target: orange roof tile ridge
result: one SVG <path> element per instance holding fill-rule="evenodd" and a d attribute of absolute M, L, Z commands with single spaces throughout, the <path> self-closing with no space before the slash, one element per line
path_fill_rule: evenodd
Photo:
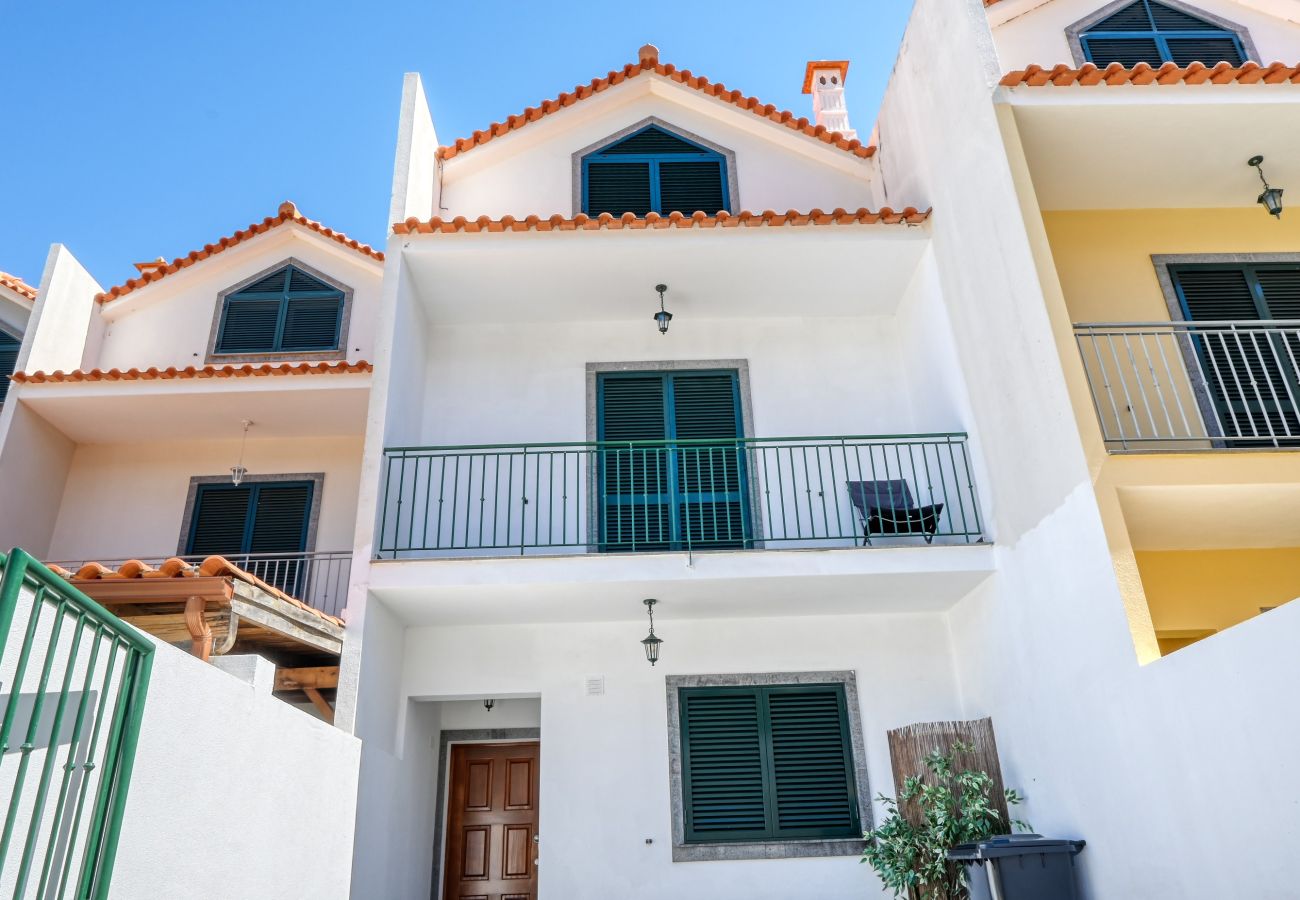
<path fill-rule="evenodd" d="M 826 212 L 816 207 L 806 213 L 790 210 L 784 213 L 768 210 L 758 213 L 747 211 L 734 214 L 723 212 L 711 216 L 699 210 L 689 216 L 677 211 L 667 215 L 651 212 L 640 218 L 631 212 L 618 216 L 605 212 L 594 217 L 582 213 L 570 219 L 558 214 L 544 219 L 534 214 L 521 219 L 507 215 L 498 220 L 483 216 L 473 220 L 460 216 L 447 220 L 436 217 L 425 221 L 413 217 L 392 226 L 396 234 L 467 233 L 493 232 L 631 230 L 681 228 L 715 228 L 855 224 L 897 224 L 918 225 L 927 220 L 932 211 L 908 207 L 898 211 L 883 206 L 878 212 L 863 208 L 851 212 L 841 208 Z"/>
<path fill-rule="evenodd" d="M 10 378 L 16 383 L 166 380 L 193 378 L 211 378 L 278 376 L 320 374 L 347 374 L 372 372 L 372 363 L 362 360 L 352 363 L 345 361 L 311 363 L 251 364 L 215 366 L 207 365 L 202 367 L 129 369 L 124 371 L 116 368 L 102 370 L 97 368 L 92 370 L 16 372 Z"/>
<path fill-rule="evenodd" d="M 1149 84 L 1277 84 L 1285 83 L 1300 84 L 1300 64 L 1291 66 L 1277 61 L 1265 66 L 1251 61 L 1235 67 L 1223 60 L 1211 67 L 1199 62 L 1193 62 L 1183 68 L 1169 61 L 1156 68 L 1144 62 L 1127 68 L 1116 61 L 1102 68 L 1090 63 L 1076 68 L 1063 64 L 1048 68 L 1036 65 L 1009 72 L 999 81 L 1005 87 L 1042 86 Z"/>
<path fill-rule="evenodd" d="M 287 222 L 300 225 L 381 262 L 385 259 L 383 252 L 349 237 L 301 214 L 294 203 L 286 201 L 279 205 L 277 214 L 220 239 L 173 261 L 141 273 L 140 277 L 131 279 L 96 296 L 100 303 L 109 302 L 265 232 Z"/>
<path fill-rule="evenodd" d="M 86 562 L 74 573 L 57 566 L 50 568 L 62 577 L 79 580 L 119 580 L 149 578 L 228 577 L 252 585 L 326 621 L 341 626 L 346 625 L 342 619 L 319 610 L 288 594 L 219 556 L 208 556 L 198 566 L 176 557 L 169 558 L 156 568 L 135 558 L 122 563 L 116 570 L 97 562 Z"/>
<path fill-rule="evenodd" d="M 439 159 L 449 159 L 515 130 L 645 72 L 657 74 L 748 111 L 862 158 L 873 156 L 877 148 L 814 124 L 804 117 L 800 117 L 736 90 L 727 89 L 722 83 L 715 83 L 686 69 L 679 69 L 670 63 L 659 63 L 657 52 L 649 55 L 643 53 L 640 60 L 592 81 L 525 109 L 522 113 L 510 116 L 503 122 L 494 122 L 487 128 L 438 149 Z"/>
<path fill-rule="evenodd" d="M 29 300 L 35 301 L 37 294 L 37 289 L 29 284 L 19 277 L 0 270 L 0 285 L 12 291 Z"/>

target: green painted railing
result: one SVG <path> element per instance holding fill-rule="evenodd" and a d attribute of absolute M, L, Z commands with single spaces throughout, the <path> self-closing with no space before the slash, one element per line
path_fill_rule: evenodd
<path fill-rule="evenodd" d="M 0 689 L 0 802 L 6 806 L 0 840 L 0 895 L 16 898 L 107 898 L 122 824 L 154 652 L 152 643 L 20 549 L 0 557 Z"/>
<path fill-rule="evenodd" d="M 381 558 L 571 552 L 623 552 L 877 545 L 883 542 L 979 541 L 983 535 L 964 433 L 935 434 L 453 446 L 388 448 L 385 452 L 382 505 L 377 532 L 377 555 Z"/>

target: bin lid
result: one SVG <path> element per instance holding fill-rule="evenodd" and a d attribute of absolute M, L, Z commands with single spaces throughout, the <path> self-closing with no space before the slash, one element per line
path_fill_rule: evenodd
<path fill-rule="evenodd" d="M 1046 838 L 1037 834 L 1023 833 L 1021 834 L 999 835 L 981 841 L 958 844 L 949 851 L 948 858 L 955 861 L 986 859 L 1020 855 L 1050 853 L 1067 853 L 1076 854 L 1082 850 L 1086 842 L 1081 840 Z"/>

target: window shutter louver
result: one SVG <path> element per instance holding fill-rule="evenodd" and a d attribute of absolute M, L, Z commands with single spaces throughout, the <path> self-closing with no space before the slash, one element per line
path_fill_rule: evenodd
<path fill-rule="evenodd" d="M 1211 67 L 1221 61 L 1227 61 L 1233 66 L 1240 66 L 1244 61 L 1236 41 L 1231 38 L 1208 38 L 1171 38 L 1167 41 L 1172 61 L 1182 68 L 1194 62 L 1201 62 Z"/>
<path fill-rule="evenodd" d="M 631 212 L 638 216 L 643 216 L 652 210 L 650 175 L 650 164 L 646 162 L 612 163 L 593 162 L 588 164 L 587 175 L 587 213 L 594 216 L 606 212 L 616 216 Z"/>
<path fill-rule="evenodd" d="M 668 549 L 672 540 L 669 502 L 670 484 L 667 458 L 662 448 L 610 448 L 604 450 L 602 464 L 606 507 L 605 536 L 612 550 Z M 663 441 L 667 436 L 663 379 L 659 375 L 648 375 L 607 379 L 602 382 L 602 440 L 608 442 L 631 441 Z"/>
<path fill-rule="evenodd" d="M 841 692 L 833 687 L 811 688 L 768 689 L 768 702 L 772 740 L 773 775 L 775 784 L 777 828 L 787 833 L 807 832 L 811 837 L 831 833 L 857 833 L 857 810 L 851 801 L 853 780 L 852 765 Z"/>
<path fill-rule="evenodd" d="M 700 162 L 661 162 L 659 169 L 660 174 L 661 210 L 665 213 L 679 211 L 686 215 L 690 215 L 700 210 L 711 216 L 725 209 L 721 176 L 721 164 L 713 161 Z"/>
<path fill-rule="evenodd" d="M 640 131 L 594 152 L 583 159 L 583 209 L 589 215 L 610 214 L 620 216 L 630 211 L 639 217 L 653 211 L 666 215 L 676 211 L 689 215 L 700 210 L 712 215 L 728 208 L 725 161 L 721 154 L 654 126 L 648 126 Z"/>
<path fill-rule="evenodd" d="M 251 494 L 251 487 L 226 487 L 214 488 L 201 486 L 198 491 L 188 552 L 195 555 L 214 555 L 237 554 L 244 552 L 246 528 L 248 518 Z"/>
<path fill-rule="evenodd" d="M 716 440 L 728 442 L 721 447 L 712 447 L 686 444 L 679 449 L 681 490 L 684 495 L 680 510 L 683 530 L 689 530 L 692 544 L 715 548 L 743 546 L 744 528 L 740 475 L 745 461 L 734 440 L 740 436 L 734 372 L 677 375 L 673 377 L 673 419 L 676 438 L 683 440 Z"/>
<path fill-rule="evenodd" d="M 0 330 L 0 402 L 4 404 L 12 375 L 15 370 L 21 342 L 16 338 Z"/>
<path fill-rule="evenodd" d="M 1241 41 L 1235 33 L 1197 16 L 1152 0 L 1138 0 L 1093 25 L 1080 38 L 1087 60 L 1101 67 L 1117 62 L 1128 68 L 1144 61 L 1156 68 L 1169 61 L 1183 68 L 1193 62 L 1201 62 L 1211 67 L 1224 60 L 1235 67 L 1241 65 L 1245 58 Z"/>
<path fill-rule="evenodd" d="M 843 689 L 838 685 L 777 685 L 769 686 L 680 689 L 679 694 L 683 787 L 687 841 L 699 842 L 860 837 L 856 782 Z"/>
<path fill-rule="evenodd" d="M 680 703 L 683 731 L 683 763 L 686 773 L 685 796 L 687 840 L 732 840 L 746 838 L 761 839 L 769 832 L 764 756 L 764 738 L 760 715 L 758 690 L 735 690 L 723 692 L 682 692 Z"/>
<path fill-rule="evenodd" d="M 1242 446 L 1258 445 L 1258 439 L 1281 435 L 1288 443 L 1300 434 L 1300 415 L 1293 398 L 1300 396 L 1300 385 L 1296 384 L 1295 360 L 1300 360 L 1300 342 L 1295 337 L 1246 328 L 1233 331 L 1218 327 L 1196 335 L 1194 341 L 1225 438 L 1244 438 Z M 1300 268 L 1236 267 L 1192 267 L 1171 269 L 1189 320 L 1197 322 L 1266 322 L 1271 319 L 1300 317 Z"/>
<path fill-rule="evenodd" d="M 288 266 L 229 295 L 226 300 L 215 349 L 217 354 L 296 353 L 338 350 L 340 345 L 344 295 L 342 291 L 292 266 Z"/>
<path fill-rule="evenodd" d="M 305 550 L 305 532 L 311 492 L 309 486 L 295 483 L 284 485 L 258 485 L 258 495 L 248 549 L 249 553 L 297 553 Z"/>

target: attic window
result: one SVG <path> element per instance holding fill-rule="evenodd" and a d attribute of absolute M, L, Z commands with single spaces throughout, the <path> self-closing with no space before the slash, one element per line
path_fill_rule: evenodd
<path fill-rule="evenodd" d="M 219 356 L 280 353 L 297 354 L 336 351 L 340 349 L 345 301 L 345 292 L 311 275 L 294 265 L 286 265 L 226 295 L 223 300 L 213 354 Z"/>
<path fill-rule="evenodd" d="M 699 210 L 711 215 L 729 208 L 726 161 L 722 154 L 654 125 L 649 125 L 584 157 L 582 161 L 582 208 L 585 213 L 592 216 L 607 212 L 618 217 L 629 211 L 640 217 L 652 211 L 664 214 L 679 211 L 688 216 Z"/>
<path fill-rule="evenodd" d="M 1223 60 L 1238 67 L 1246 58 L 1241 34 L 1180 8 L 1153 0 L 1136 0 L 1088 26 L 1079 37 L 1085 59 L 1102 68 L 1116 61 L 1126 68 L 1144 62 L 1156 68 L 1169 61 L 1183 68 L 1196 60 L 1210 67 Z"/>

